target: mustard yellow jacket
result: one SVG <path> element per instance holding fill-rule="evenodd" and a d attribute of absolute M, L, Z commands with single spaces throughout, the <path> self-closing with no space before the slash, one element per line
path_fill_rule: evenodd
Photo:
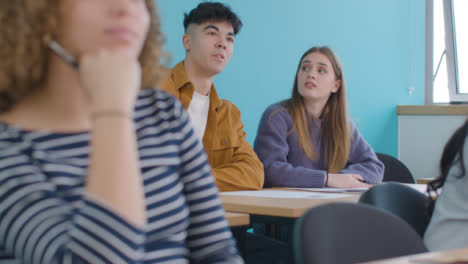
<path fill-rule="evenodd" d="M 229 101 L 220 99 L 213 84 L 210 94 L 210 103 L 207 123 L 203 140 L 204 147 L 211 165 L 218 188 L 222 191 L 247 190 L 257 190 L 262 188 L 264 183 L 264 174 L 263 165 L 250 145 L 245 139 L 246 134 L 243 129 L 243 124 L 241 121 L 241 114 L 238 108 Z M 194 88 L 186 74 L 183 61 L 170 70 L 168 78 L 158 85 L 160 88 L 171 93 L 182 102 L 186 109 L 187 109 L 193 96 Z"/>

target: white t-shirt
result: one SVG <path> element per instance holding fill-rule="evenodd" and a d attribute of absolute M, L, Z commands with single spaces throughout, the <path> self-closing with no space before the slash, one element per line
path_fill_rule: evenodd
<path fill-rule="evenodd" d="M 194 91 L 193 96 L 188 108 L 188 113 L 195 131 L 195 132 L 202 142 L 204 134 L 206 127 L 207 121 L 210 102 L 210 95 L 205 96 L 198 93 Z"/>

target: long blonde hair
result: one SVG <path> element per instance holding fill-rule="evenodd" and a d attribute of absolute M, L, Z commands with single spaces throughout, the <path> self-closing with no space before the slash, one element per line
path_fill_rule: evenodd
<path fill-rule="evenodd" d="M 328 47 L 314 47 L 306 51 L 301 58 L 297 69 L 291 98 L 287 102 L 287 108 L 294 122 L 294 128 L 297 133 L 299 144 L 303 152 L 312 160 L 316 160 L 318 155 L 314 149 L 311 140 L 309 127 L 310 123 L 305 107 L 303 98 L 298 89 L 298 74 L 301 67 L 302 60 L 308 55 L 315 52 L 319 53 L 327 57 L 331 63 L 334 71 L 336 80 L 340 80 L 341 84 L 337 92 L 331 94 L 323 110 L 321 118 L 322 122 L 320 133 L 320 140 L 323 147 L 324 145 L 324 162 L 326 170 L 330 173 L 336 173 L 341 170 L 346 166 L 349 156 L 351 143 L 350 130 L 350 124 L 348 119 L 346 95 L 346 86 L 341 62 L 334 52 Z"/>

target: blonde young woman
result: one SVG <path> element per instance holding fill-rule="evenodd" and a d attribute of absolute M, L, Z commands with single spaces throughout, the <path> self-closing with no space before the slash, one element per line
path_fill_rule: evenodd
<path fill-rule="evenodd" d="M 254 148 L 264 165 L 265 173 L 265 187 L 322 187 L 351 188 L 366 187 L 381 182 L 383 176 L 384 166 L 377 158 L 372 149 L 348 118 L 346 102 L 346 87 L 342 67 L 338 58 L 329 47 L 314 47 L 303 53 L 296 73 L 291 99 L 270 105 L 263 114 L 258 130 Z"/>
<path fill-rule="evenodd" d="M 0 2 L 0 259 L 8 258 L 23 263 L 235 263 L 241 262 L 228 228 L 209 166 L 201 144 L 192 130 L 183 106 L 170 95 L 154 89 L 139 89 L 158 82 L 161 72 L 159 62 L 162 40 L 153 0 L 17 0 Z"/>

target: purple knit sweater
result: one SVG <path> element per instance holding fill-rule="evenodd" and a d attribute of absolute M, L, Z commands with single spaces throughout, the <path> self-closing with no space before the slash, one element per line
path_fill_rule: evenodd
<path fill-rule="evenodd" d="M 311 139 L 314 150 L 321 154 L 319 159 L 315 160 L 310 160 L 300 148 L 296 131 L 292 131 L 293 127 L 293 121 L 289 113 L 285 108 L 284 103 L 280 102 L 269 106 L 265 111 L 260 122 L 254 145 L 254 149 L 264 165 L 265 175 L 265 187 L 301 187 L 305 188 L 324 187 L 324 181 L 326 173 L 323 162 L 323 150 L 321 147 L 319 136 L 320 121 L 310 122 Z M 345 168 L 338 173 L 347 174 L 359 174 L 367 181 L 373 184 L 381 182 L 384 170 L 384 166 L 377 158 L 374 152 L 370 146 L 365 140 L 354 125 L 352 123 L 352 142 L 349 159 Z"/>

